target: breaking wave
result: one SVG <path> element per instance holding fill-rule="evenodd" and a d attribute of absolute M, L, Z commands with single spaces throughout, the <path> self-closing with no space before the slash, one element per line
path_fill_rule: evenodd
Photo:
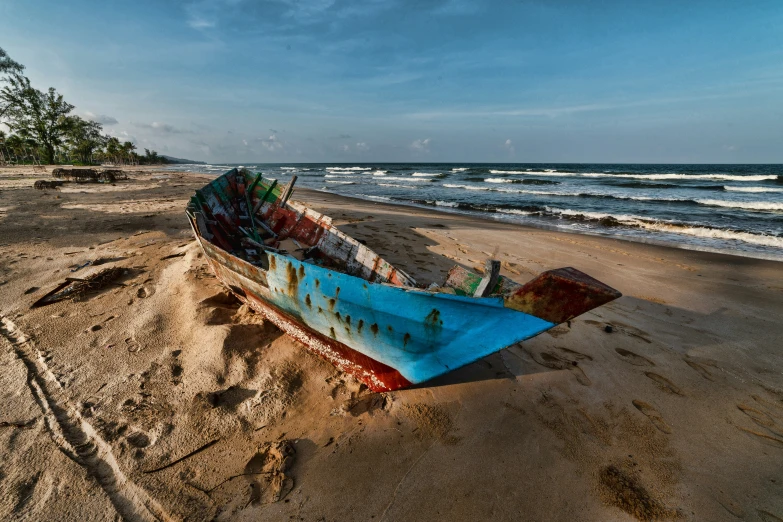
<path fill-rule="evenodd" d="M 521 174 L 566 177 L 616 178 L 628 178 L 646 180 L 674 180 L 678 179 L 687 180 L 711 179 L 715 180 L 734 181 L 755 181 L 774 180 L 778 179 L 778 175 L 745 175 L 723 174 L 681 174 L 677 173 L 663 174 L 629 174 L 597 173 L 593 172 L 577 173 L 550 171 L 512 171 L 490 170 L 490 174 Z"/>
<path fill-rule="evenodd" d="M 778 193 L 783 192 L 783 188 L 761 187 L 743 187 L 727 186 L 723 186 L 723 189 L 727 191 L 745 192 L 752 193 Z"/>
<path fill-rule="evenodd" d="M 767 202 L 750 202 L 704 199 L 702 200 L 696 200 L 697 203 L 704 205 L 751 210 L 783 211 L 783 203 Z"/>
<path fill-rule="evenodd" d="M 756 245 L 783 248 L 783 237 L 763 234 L 752 233 L 739 230 L 731 230 L 663 220 L 655 220 L 633 215 L 618 215 L 606 213 L 586 212 L 564 209 L 545 207 L 545 211 L 553 215 L 558 215 L 579 221 L 594 221 L 606 226 L 626 226 L 661 232 L 683 234 L 703 238 L 740 241 Z"/>

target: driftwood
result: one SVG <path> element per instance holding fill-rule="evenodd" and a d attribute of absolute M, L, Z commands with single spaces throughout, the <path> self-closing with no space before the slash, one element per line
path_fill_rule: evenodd
<path fill-rule="evenodd" d="M 66 168 L 54 168 L 51 175 L 56 178 L 68 181 L 85 182 L 108 182 L 112 183 L 118 180 L 128 180 L 127 172 L 117 169 L 106 169 L 99 171 L 94 169 L 76 168 L 64 169 Z"/>
<path fill-rule="evenodd" d="M 57 168 L 52 171 L 52 176 L 59 179 L 82 181 L 98 181 L 98 174 L 96 170 L 92 169 L 71 169 Z"/>
<path fill-rule="evenodd" d="M 34 183 L 33 187 L 38 190 L 53 189 L 57 188 L 65 183 L 64 181 L 55 181 L 39 180 Z"/>
<path fill-rule="evenodd" d="M 108 286 L 114 284 L 121 284 L 116 281 L 127 273 L 127 269 L 118 267 L 110 267 L 93 274 L 83 279 L 71 278 L 66 278 L 64 282 L 31 305 L 31 308 L 43 306 L 67 299 L 78 301 L 84 300 L 88 295 Z"/>

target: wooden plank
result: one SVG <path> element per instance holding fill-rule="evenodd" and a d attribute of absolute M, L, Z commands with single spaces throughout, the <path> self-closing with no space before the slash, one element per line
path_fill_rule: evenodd
<path fill-rule="evenodd" d="M 279 206 L 282 207 L 286 204 L 292 193 L 294 185 L 299 176 L 293 175 L 291 179 L 285 188 L 281 196 Z"/>
<path fill-rule="evenodd" d="M 499 279 L 501 264 L 499 260 L 488 259 L 485 264 L 485 273 L 474 294 L 474 297 L 488 297 L 496 287 Z"/>

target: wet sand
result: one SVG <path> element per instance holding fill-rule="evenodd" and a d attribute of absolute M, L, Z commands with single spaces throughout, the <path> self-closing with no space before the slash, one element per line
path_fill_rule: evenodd
<path fill-rule="evenodd" d="M 313 191 L 297 190 L 294 197 L 333 217 L 337 225 L 422 282 L 440 281 L 455 263 L 472 269 L 493 254 L 503 262 L 503 274 L 523 283 L 546 269 L 572 265 L 624 292 L 624 297 L 535 338 L 485 358 L 417 389 L 375 394 L 309 352 L 228 295 L 210 273 L 182 212 L 189 195 L 209 179 L 200 175 L 131 168 L 131 179 L 111 185 L 77 184 L 43 192 L 31 188 L 35 179 L 51 179 L 26 167 L 0 169 L 0 519 L 59 520 L 428 520 L 782 520 L 783 512 L 783 264 L 523 227 L 494 221 L 350 199 Z M 31 309 L 30 305 L 68 277 L 85 277 L 106 267 L 126 269 L 117 283 L 83 299 Z M 101 258 L 104 264 L 82 266 Z"/>

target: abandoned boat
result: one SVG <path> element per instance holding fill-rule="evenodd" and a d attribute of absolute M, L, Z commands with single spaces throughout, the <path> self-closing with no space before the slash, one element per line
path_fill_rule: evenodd
<path fill-rule="evenodd" d="M 332 226 L 330 218 L 289 199 L 296 176 L 284 187 L 244 169 L 232 169 L 196 192 L 188 204 L 187 213 L 194 232 L 215 275 L 235 295 L 273 323 L 342 370 L 353 375 L 375 391 L 394 390 L 430 380 L 553 327 L 621 296 L 616 290 L 570 267 L 545 272 L 523 286 L 499 275 L 500 262 L 489 260 L 483 277 L 456 266 L 441 286 L 419 287 L 409 275 L 382 259 L 376 252 Z"/>

